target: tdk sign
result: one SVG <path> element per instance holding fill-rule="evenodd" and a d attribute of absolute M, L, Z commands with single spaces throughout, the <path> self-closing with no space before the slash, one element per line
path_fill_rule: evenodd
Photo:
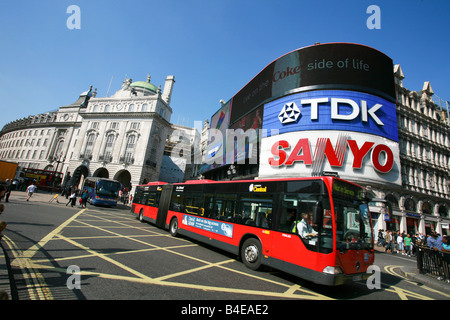
<path fill-rule="evenodd" d="M 373 134 L 393 140 L 398 142 L 398 134 L 395 104 L 382 98 L 367 93 L 343 90 L 321 90 L 304 92 L 284 97 L 266 104 L 264 110 L 263 129 L 267 129 L 262 136 L 271 136 L 271 132 L 286 133 L 286 132 L 320 130 L 328 130 L 351 131 Z"/>
<path fill-rule="evenodd" d="M 319 104 L 323 104 L 327 103 L 331 100 L 331 119 L 342 120 L 353 120 L 361 114 L 361 120 L 364 122 L 368 122 L 368 118 L 369 116 L 379 125 L 383 126 L 384 124 L 378 117 L 375 112 L 383 106 L 377 103 L 368 110 L 367 101 L 361 100 L 360 102 L 360 106 L 354 101 L 350 99 L 334 98 L 316 98 L 314 99 L 302 99 L 301 102 L 302 106 L 309 105 L 311 106 L 311 120 L 318 120 L 318 112 Z M 339 105 L 341 106 L 345 105 L 350 106 L 351 110 L 351 114 L 339 114 Z"/>

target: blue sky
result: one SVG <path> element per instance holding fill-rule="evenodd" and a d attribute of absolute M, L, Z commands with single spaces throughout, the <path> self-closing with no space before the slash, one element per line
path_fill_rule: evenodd
<path fill-rule="evenodd" d="M 436 95 L 450 101 L 449 60 L 450 0 L 398 0 L 394 1 L 358 0 L 349 1 L 257 0 L 171 0 L 157 1 L 55 0 L 23 1 L 1 0 L 0 5 L 0 108 L 1 112 L 0 127 L 13 120 L 53 110 L 76 101 L 80 93 L 88 90 L 90 85 L 97 89 L 99 97 L 105 97 L 112 78 L 109 96 L 119 89 L 126 76 L 136 81 L 146 80 L 147 74 L 151 75 L 153 84 L 163 86 L 166 75 L 174 75 L 176 80 L 171 105 L 173 109 L 172 122 L 192 126 L 194 121 L 203 121 L 219 110 L 221 98 L 227 101 L 269 63 L 290 51 L 319 42 L 348 42 L 364 44 L 379 50 L 391 57 L 395 64 L 400 64 L 405 75 L 404 86 L 411 90 L 421 91 L 424 81 L 429 81 Z M 366 22 L 370 15 L 365 11 L 372 4 L 378 5 L 381 11 L 381 29 L 367 29 Z M 68 30 L 66 23 L 71 14 L 66 12 L 70 4 L 80 7 L 80 29 Z"/>

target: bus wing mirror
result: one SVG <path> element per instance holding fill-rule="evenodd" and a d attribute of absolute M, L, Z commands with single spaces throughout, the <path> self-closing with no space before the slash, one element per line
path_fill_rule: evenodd
<path fill-rule="evenodd" d="M 323 208 L 321 203 L 317 203 L 313 208 L 313 224 L 318 225 L 322 225 L 323 215 Z"/>

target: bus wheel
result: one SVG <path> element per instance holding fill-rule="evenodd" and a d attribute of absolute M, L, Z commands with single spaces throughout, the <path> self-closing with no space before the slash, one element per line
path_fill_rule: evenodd
<path fill-rule="evenodd" d="M 178 235 L 178 222 L 177 218 L 173 218 L 170 223 L 170 225 L 169 230 L 171 235 L 175 237 Z"/>
<path fill-rule="evenodd" d="M 141 209 L 139 213 L 139 217 L 138 217 L 140 222 L 144 222 L 143 210 Z"/>
<path fill-rule="evenodd" d="M 244 264 L 250 269 L 255 270 L 259 270 L 261 267 L 261 260 L 262 250 L 260 242 L 256 239 L 254 238 L 250 238 L 246 240 L 245 241 L 241 249 L 241 258 Z"/>

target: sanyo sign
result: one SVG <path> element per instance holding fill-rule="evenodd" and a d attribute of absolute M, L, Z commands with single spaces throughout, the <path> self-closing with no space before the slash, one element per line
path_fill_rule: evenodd
<path fill-rule="evenodd" d="M 397 123 L 395 106 L 392 102 L 371 94 L 344 90 L 323 90 L 304 92 L 284 97 L 264 105 L 263 135 L 261 145 L 259 177 L 282 176 L 311 176 L 318 175 L 323 171 L 337 171 L 342 178 L 374 183 L 378 182 L 400 184 L 400 166 Z"/>

